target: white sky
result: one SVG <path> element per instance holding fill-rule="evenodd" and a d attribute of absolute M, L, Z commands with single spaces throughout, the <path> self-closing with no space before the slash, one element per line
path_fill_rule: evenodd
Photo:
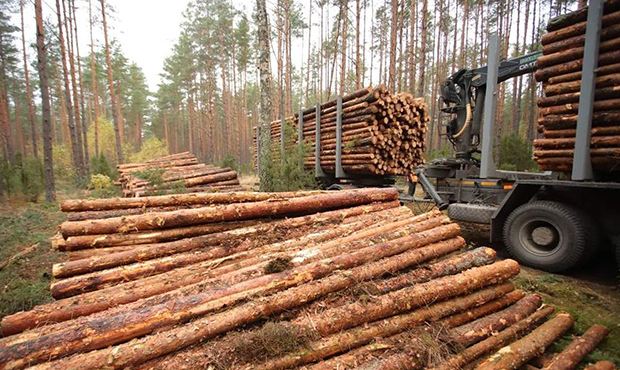
<path fill-rule="evenodd" d="M 165 58 L 171 55 L 171 50 L 180 33 L 180 25 L 183 19 L 182 14 L 190 0 L 106 0 L 115 9 L 115 13 L 108 15 L 109 38 L 115 38 L 120 42 L 124 55 L 131 61 L 135 62 L 143 69 L 151 91 L 156 91 Z M 87 55 L 90 47 L 90 40 L 88 24 L 88 0 L 76 0 L 78 24 L 78 34 L 81 55 Z M 35 37 L 34 4 L 32 0 L 27 0 L 25 7 L 25 29 L 27 42 L 34 43 Z M 57 24 L 55 9 L 55 0 L 43 0 L 43 15 L 53 26 Z M 93 31 L 96 45 L 103 45 L 103 33 L 99 23 Z M 93 13 L 100 20 L 100 0 L 92 0 Z M 19 12 L 13 16 L 13 24 L 20 26 Z M 29 49 L 29 60 L 34 60 L 34 51 Z M 21 51 L 21 42 L 18 47 Z"/>

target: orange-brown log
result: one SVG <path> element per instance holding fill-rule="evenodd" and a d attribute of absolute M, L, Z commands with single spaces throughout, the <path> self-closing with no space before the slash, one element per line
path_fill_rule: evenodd
<path fill-rule="evenodd" d="M 542 355 L 547 348 L 573 326 L 574 320 L 568 313 L 559 313 L 555 317 L 544 323 L 529 334 L 517 341 L 501 349 L 477 366 L 476 369 L 481 370 L 506 369 L 517 369 L 528 362 L 535 357 Z"/>
<path fill-rule="evenodd" d="M 561 353 L 557 354 L 549 364 L 543 368 L 546 370 L 564 370 L 575 369 L 585 356 L 595 349 L 598 344 L 608 335 L 609 331 L 607 328 L 601 325 L 593 325 L 582 335 L 574 339 L 563 349 Z"/>
<path fill-rule="evenodd" d="M 544 68 L 539 69 L 534 73 L 536 81 L 543 82 L 552 77 L 563 75 L 579 71 L 583 68 L 583 61 L 581 58 L 576 60 L 567 62 Z M 600 54 L 598 65 L 603 66 L 617 64 L 620 57 L 620 50 L 616 50 Z"/>
<path fill-rule="evenodd" d="M 565 27 L 545 34 L 541 38 L 541 43 L 543 47 L 548 44 L 572 37 L 580 35 L 585 33 L 587 22 L 582 20 L 581 22 L 571 25 Z M 604 14 L 601 20 L 602 24 L 602 28 L 610 25 L 614 25 L 620 23 L 620 11 L 614 11 L 608 14 Z"/>

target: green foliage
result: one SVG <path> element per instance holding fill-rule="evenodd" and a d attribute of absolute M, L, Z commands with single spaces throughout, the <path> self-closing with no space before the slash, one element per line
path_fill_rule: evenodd
<path fill-rule="evenodd" d="M 517 135 L 510 135 L 502 138 L 499 148 L 499 168 L 504 170 L 523 171 L 527 171 L 536 170 L 536 165 L 532 158 L 532 152 L 530 144 Z"/>
<path fill-rule="evenodd" d="M 285 149 L 283 155 L 283 159 L 272 160 L 272 153 L 280 149 L 280 143 L 273 143 L 271 151 L 268 151 L 267 156 L 261 160 L 261 166 L 264 166 L 266 175 L 265 177 L 266 181 L 261 181 L 260 188 L 261 191 L 290 191 L 313 188 L 317 187 L 313 172 L 309 171 L 304 168 L 304 158 L 310 149 L 306 143 L 285 145 Z M 293 142 L 295 133 L 293 128 L 289 126 L 285 126 L 285 140 L 288 144 Z"/>
<path fill-rule="evenodd" d="M 111 178 L 103 174 L 95 174 L 91 176 L 90 181 L 88 187 L 91 191 L 91 196 L 95 198 L 107 198 L 116 196 L 120 195 L 117 187 L 115 187 Z"/>
<path fill-rule="evenodd" d="M 144 141 L 141 150 L 134 154 L 129 157 L 129 162 L 143 162 L 155 158 L 165 156 L 169 154 L 166 143 L 154 136 L 152 136 Z"/>
<path fill-rule="evenodd" d="M 91 172 L 94 174 L 98 174 L 103 175 L 112 179 L 116 179 L 118 175 L 116 171 L 111 167 L 104 153 L 91 157 Z"/>
<path fill-rule="evenodd" d="M 227 167 L 232 169 L 238 172 L 239 170 L 239 165 L 235 157 L 230 154 L 227 154 L 224 158 L 220 164 L 220 167 Z"/>
<path fill-rule="evenodd" d="M 99 129 L 99 155 L 104 157 L 115 164 L 116 162 L 115 137 L 113 123 L 103 117 L 99 117 L 98 123 Z M 96 157 L 95 148 L 95 127 L 94 123 L 89 125 L 87 133 L 87 138 L 91 157 Z"/>
<path fill-rule="evenodd" d="M 18 155 L 14 164 L 4 161 L 0 165 L 0 179 L 3 183 L 3 187 L 9 195 L 13 195 L 20 194 L 26 197 L 27 201 L 36 202 L 44 190 L 43 179 L 43 170 L 42 163 L 38 160 L 34 158 L 29 158 L 23 159 Z"/>
<path fill-rule="evenodd" d="M 454 155 L 454 151 L 451 147 L 447 145 L 443 145 L 442 147 L 438 149 L 434 149 L 429 151 L 427 156 L 427 160 L 429 161 L 440 158 L 449 158 L 453 156 Z"/>
<path fill-rule="evenodd" d="M 163 176 L 164 172 L 165 174 L 165 169 L 157 168 L 152 168 L 134 172 L 133 173 L 134 176 L 143 180 L 148 181 L 151 186 L 155 187 L 159 187 L 164 183 Z"/>

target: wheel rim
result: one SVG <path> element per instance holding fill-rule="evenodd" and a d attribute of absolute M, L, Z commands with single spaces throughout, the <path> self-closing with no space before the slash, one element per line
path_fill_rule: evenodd
<path fill-rule="evenodd" d="M 521 227 L 519 231 L 519 240 L 522 246 L 529 252 L 537 256 L 550 256 L 559 250 L 562 243 L 562 236 L 557 225 L 545 219 L 531 219 Z"/>

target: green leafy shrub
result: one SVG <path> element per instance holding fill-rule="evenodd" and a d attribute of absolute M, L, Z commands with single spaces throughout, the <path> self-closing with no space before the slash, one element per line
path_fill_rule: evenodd
<path fill-rule="evenodd" d="M 297 144 L 293 144 L 296 133 L 293 128 L 289 126 L 285 126 L 285 142 L 288 143 L 285 147 L 282 159 L 275 159 L 271 156 L 273 152 L 280 150 L 280 143 L 272 143 L 272 150 L 267 153 L 266 158 L 262 158 L 261 164 L 264 168 L 266 174 L 265 179 L 261 179 L 260 191 L 290 191 L 313 188 L 317 186 L 313 171 L 306 170 L 304 167 L 304 158 L 311 148 L 305 143 Z"/>
<path fill-rule="evenodd" d="M 19 155 L 15 157 L 15 162 L 12 164 L 7 161 L 0 162 L 0 180 L 3 184 L 2 188 L 5 189 L 8 195 L 16 195 L 20 194 L 26 197 L 27 201 L 36 202 L 44 190 L 43 179 L 43 168 L 41 162 L 35 158 L 28 158 L 24 159 Z"/>
<path fill-rule="evenodd" d="M 498 167 L 503 170 L 522 171 L 535 171 L 537 167 L 536 164 L 532 158 L 532 150 L 530 144 L 520 137 L 516 135 L 502 137 L 499 148 L 499 162 Z"/>
<path fill-rule="evenodd" d="M 99 174 L 104 175 L 112 179 L 116 179 L 118 176 L 116 170 L 112 168 L 107 159 L 104 153 L 99 154 L 101 155 L 96 155 L 91 158 L 91 172 L 95 174 Z"/>
<path fill-rule="evenodd" d="M 233 169 L 233 170 L 238 172 L 239 170 L 239 166 L 237 161 L 231 154 L 227 154 L 221 162 L 219 167 L 227 167 Z"/>
<path fill-rule="evenodd" d="M 95 174 L 91 176 L 90 181 L 88 187 L 91 191 L 91 196 L 98 198 L 106 198 L 116 196 L 118 195 L 118 191 L 110 177 L 103 174 Z"/>
<path fill-rule="evenodd" d="M 129 162 L 145 162 L 145 161 L 160 157 L 165 156 L 169 154 L 166 143 L 153 136 L 144 141 L 140 150 L 129 157 Z"/>

